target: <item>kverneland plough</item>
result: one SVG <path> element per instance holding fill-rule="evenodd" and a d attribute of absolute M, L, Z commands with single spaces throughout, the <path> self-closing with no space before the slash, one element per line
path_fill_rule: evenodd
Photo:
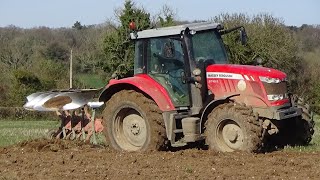
<path fill-rule="evenodd" d="M 52 138 L 61 139 L 80 140 L 89 141 L 92 135 L 92 141 L 95 145 L 97 143 L 96 138 L 96 133 L 103 131 L 102 118 L 95 118 L 95 110 L 101 106 L 104 102 L 92 102 L 94 96 L 98 93 L 99 89 L 79 89 L 75 90 L 59 90 L 44 92 L 39 92 L 31 94 L 27 98 L 27 102 L 23 107 L 28 110 L 39 111 L 55 111 L 57 115 L 61 120 L 61 124 L 58 130 L 53 130 L 49 132 L 49 137 Z M 89 113 L 89 108 L 93 109 L 92 110 L 92 114 Z"/>

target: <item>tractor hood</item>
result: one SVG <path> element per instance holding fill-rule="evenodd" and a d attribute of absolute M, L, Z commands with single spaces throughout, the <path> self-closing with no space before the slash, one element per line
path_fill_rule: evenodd
<path fill-rule="evenodd" d="M 213 64 L 215 65 L 210 65 L 206 68 L 207 76 L 207 77 L 214 76 L 232 76 L 236 77 L 240 79 L 245 79 L 248 77 L 259 78 L 259 76 L 261 76 L 271 78 L 275 78 L 284 79 L 286 78 L 286 74 L 280 71 L 275 69 L 257 66 L 242 65 L 224 64 Z M 218 73 L 216 74 L 213 73 Z M 224 74 L 221 73 L 226 73 Z"/>

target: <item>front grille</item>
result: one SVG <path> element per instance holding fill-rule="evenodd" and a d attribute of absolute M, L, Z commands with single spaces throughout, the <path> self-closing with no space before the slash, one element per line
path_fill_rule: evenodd
<path fill-rule="evenodd" d="M 283 94 L 283 95 L 287 93 L 287 82 L 285 81 L 283 81 L 279 83 L 267 83 L 263 82 L 263 84 L 265 88 L 267 94 L 270 95 Z"/>
<path fill-rule="evenodd" d="M 250 81 L 250 83 L 254 93 L 262 97 L 264 96 L 263 92 L 261 88 L 261 84 L 260 86 L 259 82 L 255 81 Z"/>

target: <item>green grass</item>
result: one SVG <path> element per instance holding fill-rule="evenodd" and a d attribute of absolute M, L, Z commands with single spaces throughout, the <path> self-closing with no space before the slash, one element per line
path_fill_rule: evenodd
<path fill-rule="evenodd" d="M 104 87 L 107 83 L 106 81 L 101 78 L 101 76 L 94 74 L 77 74 L 76 77 L 77 80 L 82 84 L 86 86 L 86 88 L 99 88 Z"/>
<path fill-rule="evenodd" d="M 50 129 L 57 129 L 59 126 L 60 121 L 51 121 L 45 120 L 47 121 L 17 121 L 1 120 L 0 123 L 0 146 L 6 146 L 18 143 L 27 140 L 45 137 Z"/>
<path fill-rule="evenodd" d="M 5 120 L 0 120 L 0 147 L 3 147 L 19 143 L 24 141 L 29 140 L 40 138 L 47 138 L 48 132 L 53 129 L 57 130 L 60 125 L 60 121 L 45 120 L 39 121 L 29 120 L 19 121 L 15 121 L 7 119 Z M 98 145 L 104 145 L 106 141 L 105 137 L 102 133 L 98 133 L 97 136 L 97 141 Z M 91 140 L 92 142 L 92 137 Z"/>

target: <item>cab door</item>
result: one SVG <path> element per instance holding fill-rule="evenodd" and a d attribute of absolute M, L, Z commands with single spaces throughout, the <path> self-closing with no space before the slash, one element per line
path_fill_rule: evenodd
<path fill-rule="evenodd" d="M 148 40 L 147 51 L 147 72 L 150 76 L 164 87 L 167 91 L 172 101 L 176 107 L 186 106 L 190 106 L 189 90 L 188 83 L 184 82 L 185 72 L 185 64 L 184 55 L 182 47 L 182 42 L 178 38 L 166 37 L 161 37 L 157 38 L 152 38 Z"/>

